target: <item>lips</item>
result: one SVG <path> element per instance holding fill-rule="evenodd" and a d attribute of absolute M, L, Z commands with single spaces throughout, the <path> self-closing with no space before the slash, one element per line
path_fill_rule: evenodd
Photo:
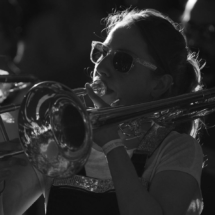
<path fill-rule="evenodd" d="M 115 91 L 111 89 L 106 82 L 103 80 L 102 79 L 99 79 L 97 78 L 96 80 L 101 80 L 101 82 L 103 82 L 104 85 L 105 85 L 106 90 L 105 90 L 105 95 L 109 95 L 109 94 L 112 94 Z M 94 81 L 95 81 L 95 80 Z"/>
<path fill-rule="evenodd" d="M 94 82 L 102 83 L 102 85 L 106 85 L 102 87 L 104 88 L 105 86 L 105 94 L 101 95 L 101 97 L 105 99 L 105 97 L 107 97 L 111 96 L 112 98 L 112 96 L 115 91 L 111 89 L 108 85 L 106 81 L 97 76 L 95 77 L 94 78 L 93 82 L 96 83 Z"/>
<path fill-rule="evenodd" d="M 101 97 L 103 100 L 111 106 L 113 107 L 118 105 L 119 104 L 119 100 L 116 95 L 116 92 L 110 88 L 106 85 L 106 94 L 105 92 L 104 96 Z"/>

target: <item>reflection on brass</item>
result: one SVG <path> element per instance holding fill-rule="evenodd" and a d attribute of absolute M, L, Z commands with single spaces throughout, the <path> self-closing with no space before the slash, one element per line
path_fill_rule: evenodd
<path fill-rule="evenodd" d="M 0 108 L 0 113 L 7 112 L 19 109 L 18 124 L 19 134 L 22 147 L 24 152 L 34 167 L 38 169 L 41 173 L 54 178 L 68 178 L 75 175 L 85 164 L 89 156 L 92 145 L 92 130 L 111 123 L 119 123 L 119 128 L 123 134 L 129 138 L 135 138 L 144 135 L 140 126 L 146 122 L 152 122 L 162 127 L 174 127 L 178 123 L 203 117 L 215 111 L 215 88 L 186 94 L 175 97 L 147 103 L 128 106 L 117 106 L 99 109 L 93 108 L 86 108 L 83 102 L 80 98 L 81 95 L 86 94 L 86 89 L 82 88 L 72 90 L 61 83 L 47 81 L 36 84 L 31 88 L 25 96 L 21 105 L 12 105 Z M 105 85 L 99 81 L 92 88 L 98 87 L 98 92 L 106 91 Z M 0 157 L 11 156 L 12 153 L 2 155 Z M 14 152 L 15 155 L 21 152 Z M 100 97 L 103 95 L 98 93 Z"/>

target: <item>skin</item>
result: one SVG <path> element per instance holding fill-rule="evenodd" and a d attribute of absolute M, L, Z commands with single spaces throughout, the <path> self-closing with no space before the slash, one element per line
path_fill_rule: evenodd
<path fill-rule="evenodd" d="M 121 215 L 137 215 L 142 214 L 146 215 L 151 214 L 155 215 L 166 214 L 177 215 L 185 212 L 193 196 L 198 189 L 198 185 L 194 178 L 187 174 L 175 171 L 164 171 L 156 174 L 152 181 L 149 192 L 141 183 L 126 151 L 123 147 L 118 147 L 113 150 L 107 155 L 107 159 L 113 180 L 116 191 L 118 203 Z M 146 102 L 154 99 L 158 99 L 168 89 L 172 82 L 171 77 L 165 76 L 158 78 L 152 78 L 150 70 L 138 64 L 135 65 L 130 73 L 126 76 L 117 73 L 112 66 L 111 61 L 111 55 L 101 61 L 98 65 L 95 65 L 94 77 L 100 75 L 102 79 L 114 92 L 107 96 L 101 98 L 94 94 L 89 85 L 86 86 L 89 95 L 95 104 L 100 108 L 108 106 L 116 99 L 120 97 L 120 105 L 133 104 L 141 102 Z M 10 175 L 3 175 L 0 170 L 1 180 L 7 180 L 7 186 L 1 198 L 0 196 L 0 203 L 3 202 L 4 207 L 0 207 L 1 209 L 0 214 L 22 214 L 42 193 L 39 181 L 31 165 L 27 162 L 22 166 L 19 159 L 27 159 L 20 155 L 19 157 L 10 159 L 0 167 L 2 169 L 11 171 Z M 147 60 L 153 62 L 147 51 L 147 44 L 143 41 L 136 28 L 133 27 L 129 28 L 122 26 L 117 26 L 109 35 L 104 43 L 114 49 L 128 49 L 139 57 Z M 102 146 L 110 140 L 118 138 L 117 125 L 99 129 L 94 131 L 94 140 L 98 145 Z M 16 169 L 10 167 L 16 165 Z M 25 183 L 27 179 L 30 183 Z"/>
<path fill-rule="evenodd" d="M 153 72 L 140 64 L 136 63 L 134 67 L 130 70 L 129 74 L 124 74 L 119 72 L 114 69 L 112 62 L 112 56 L 110 55 L 103 59 L 100 63 L 95 65 L 93 79 L 100 78 L 106 84 L 108 88 L 112 90 L 113 92 L 109 94 L 102 97 L 103 101 L 110 105 L 115 99 L 120 99 L 119 105 L 128 105 L 135 104 L 148 101 L 152 99 L 150 93 L 157 81 L 153 79 L 151 73 Z M 147 46 L 140 36 L 139 38 L 139 32 L 132 30 L 135 28 L 128 28 L 123 26 L 119 26 L 109 34 L 107 38 L 104 42 L 104 45 L 114 50 L 124 50 L 129 52 L 140 58 L 150 62 L 152 59 L 147 52 Z M 130 38 L 135 38 L 135 40 L 128 39 Z"/>
<path fill-rule="evenodd" d="M 88 90 L 88 94 L 96 106 L 100 108 L 110 106 L 111 103 L 118 99 L 119 99 L 118 105 L 131 105 L 151 101 L 159 98 L 162 94 L 166 92 L 171 85 L 172 81 L 172 77 L 169 75 L 165 75 L 162 77 L 156 78 L 152 75 L 153 71 L 146 67 L 138 63 L 137 62 L 127 75 L 119 72 L 114 69 L 112 62 L 112 55 L 110 54 L 104 58 L 97 64 L 96 64 L 94 69 L 93 80 L 98 78 L 102 80 L 111 92 L 106 95 L 99 97 L 94 93 L 88 83 L 85 88 Z M 104 45 L 114 50 L 124 50 L 131 53 L 139 58 L 146 60 L 146 61 L 154 63 L 154 61 L 148 53 L 147 49 L 147 45 L 140 35 L 138 31 L 135 26 L 130 27 L 122 25 L 118 25 L 110 32 L 108 36 L 104 42 Z M 105 126 L 101 128 L 94 131 L 94 141 L 100 146 L 102 146 L 110 140 L 119 138 L 118 133 L 118 123 L 110 126 Z M 139 141 L 137 138 L 136 143 L 132 145 L 136 147 Z M 146 124 L 144 129 L 147 129 L 150 124 Z"/>
<path fill-rule="evenodd" d="M 157 214 L 174 215 L 184 214 L 195 194 L 199 192 L 198 185 L 195 179 L 191 176 L 182 172 L 176 171 L 163 171 L 155 175 L 152 181 L 149 191 L 141 184 L 134 168 L 126 151 L 123 147 L 117 147 L 108 153 L 107 158 L 112 177 L 116 191 L 118 203 L 121 215 Z M 112 65 L 111 55 L 105 58 L 95 65 L 94 76 L 95 79 L 98 75 L 113 92 L 109 95 L 100 98 L 94 94 L 89 85 L 86 85 L 89 95 L 96 106 L 100 108 L 109 106 L 115 99 L 120 99 L 120 105 L 124 105 L 135 104 L 141 102 L 145 102 L 157 99 L 171 87 L 172 79 L 169 75 L 165 75 L 159 78 L 155 78 L 151 75 L 152 71 L 138 64 L 135 65 L 130 73 L 126 75 L 115 71 Z M 122 25 L 117 25 L 110 33 L 104 43 L 104 44 L 113 49 L 120 49 L 130 51 L 139 57 L 153 63 L 153 60 L 147 51 L 147 45 L 143 40 L 135 26 L 128 28 Z M 102 146 L 110 140 L 119 138 L 117 131 L 117 125 L 113 125 L 100 128 L 94 131 L 94 140 L 98 145 Z"/>

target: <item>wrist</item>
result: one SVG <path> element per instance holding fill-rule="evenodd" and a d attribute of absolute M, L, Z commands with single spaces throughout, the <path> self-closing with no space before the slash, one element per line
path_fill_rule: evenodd
<path fill-rule="evenodd" d="M 102 148 L 105 155 L 107 156 L 108 153 L 114 149 L 119 147 L 123 147 L 125 148 L 124 144 L 123 144 L 121 139 L 114 139 L 116 140 L 112 140 L 105 144 Z"/>

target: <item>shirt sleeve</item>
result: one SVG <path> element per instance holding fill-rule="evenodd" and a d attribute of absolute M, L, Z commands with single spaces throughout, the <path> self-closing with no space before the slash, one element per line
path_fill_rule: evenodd
<path fill-rule="evenodd" d="M 155 162 L 154 163 L 153 174 L 152 176 L 159 172 L 167 170 L 172 170 L 179 171 L 187 173 L 191 175 L 196 179 L 200 186 L 200 181 L 203 162 L 203 154 L 202 149 L 200 145 L 195 139 L 190 136 L 186 134 L 180 134 L 176 132 L 172 132 L 172 134 L 167 137 L 162 143 L 161 145 L 155 153 L 154 158 Z"/>

